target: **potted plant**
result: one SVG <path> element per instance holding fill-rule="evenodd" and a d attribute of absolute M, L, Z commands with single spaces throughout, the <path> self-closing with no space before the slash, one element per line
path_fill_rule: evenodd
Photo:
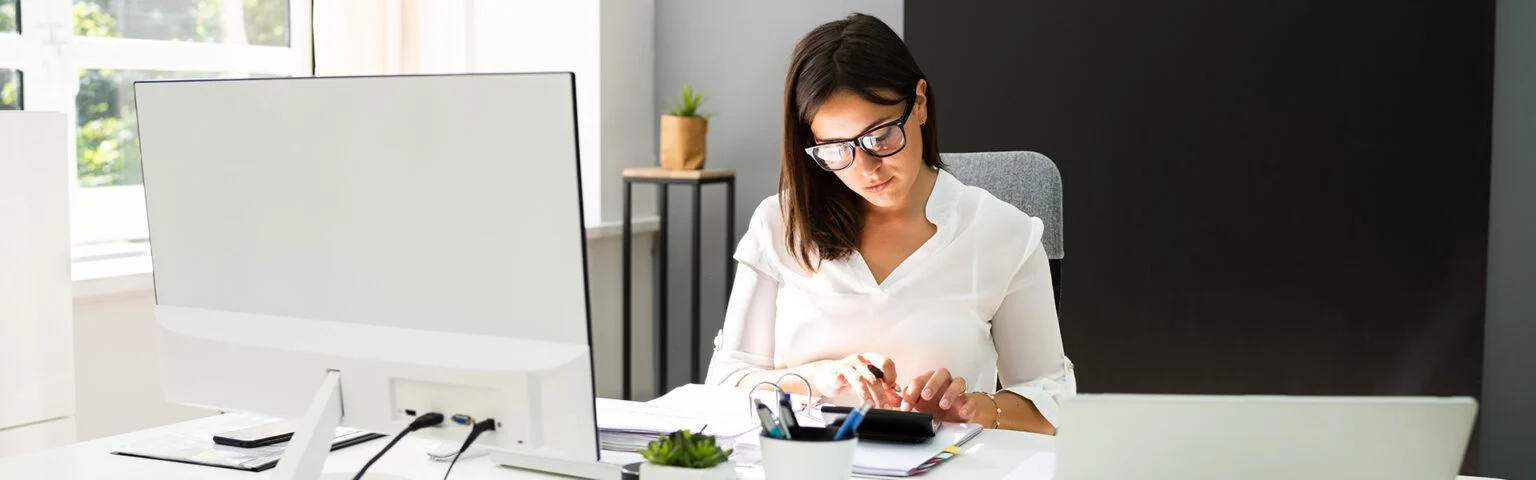
<path fill-rule="evenodd" d="M 731 450 L 724 450 L 717 446 L 714 437 L 707 435 L 696 435 L 687 430 L 680 430 L 649 443 L 641 454 L 648 461 L 641 465 L 640 476 L 646 480 L 735 480 L 735 465 L 728 461 Z"/>
<path fill-rule="evenodd" d="M 708 129 L 708 116 L 698 111 L 704 100 L 703 94 L 696 94 L 691 84 L 685 84 L 681 89 L 679 98 L 671 99 L 672 109 L 664 114 L 661 121 L 660 159 L 663 168 L 674 170 L 698 170 L 704 168 L 706 153 L 706 136 Z"/>

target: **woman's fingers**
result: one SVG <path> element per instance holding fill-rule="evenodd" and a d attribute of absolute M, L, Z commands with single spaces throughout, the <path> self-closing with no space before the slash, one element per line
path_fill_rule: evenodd
<path fill-rule="evenodd" d="M 872 404 L 873 408 L 883 408 L 883 397 L 877 385 L 865 382 L 861 382 L 862 390 L 862 399 Z"/>
<path fill-rule="evenodd" d="M 874 408 L 885 409 L 890 409 L 895 408 L 899 405 L 899 401 L 892 401 L 893 395 L 890 388 L 882 383 L 875 383 L 870 386 L 874 396 L 871 402 Z"/>
<path fill-rule="evenodd" d="M 965 378 L 956 377 L 949 381 L 949 388 L 946 388 L 942 398 L 938 402 L 938 408 L 947 409 L 954 408 L 956 400 L 964 395 L 966 387 L 965 382 Z"/>
<path fill-rule="evenodd" d="M 886 408 L 900 408 L 903 402 L 902 393 L 898 391 L 893 387 L 888 386 L 883 390 L 886 398 Z"/>
<path fill-rule="evenodd" d="M 922 401 L 932 401 L 942 395 L 949 386 L 952 379 L 950 374 L 947 369 L 941 368 L 934 371 L 925 383 L 922 389 Z"/>
<path fill-rule="evenodd" d="M 871 370 L 868 368 L 871 363 L 867 358 L 862 355 L 856 354 L 845 358 L 842 362 L 855 368 L 861 378 L 870 383 L 878 383 L 879 381 Z"/>
<path fill-rule="evenodd" d="M 835 396 L 849 390 L 852 384 L 844 378 L 843 367 L 839 362 L 826 361 L 820 365 L 812 378 L 816 385 L 818 395 L 825 397 Z"/>
<path fill-rule="evenodd" d="M 868 352 L 859 356 L 870 365 L 879 369 L 882 374 L 878 381 L 889 387 L 894 387 L 898 378 L 894 362 L 887 357 L 878 353 L 872 352 Z"/>
<path fill-rule="evenodd" d="M 962 395 L 956 403 L 957 405 L 955 412 L 962 421 L 970 421 L 974 416 L 976 402 L 972 401 L 970 395 Z"/>
<path fill-rule="evenodd" d="M 859 371 L 860 369 L 846 363 L 842 363 L 839 371 L 842 378 L 849 388 L 863 400 L 875 401 L 875 392 L 870 388 L 870 384 Z"/>
<path fill-rule="evenodd" d="M 873 352 L 868 352 L 859 356 L 869 364 L 868 365 L 878 370 L 882 374 L 874 380 L 872 387 L 877 390 L 877 397 L 881 400 L 875 403 L 878 408 L 899 408 L 901 404 L 901 393 L 897 389 L 897 375 L 896 367 L 893 361 L 881 354 Z"/>
<path fill-rule="evenodd" d="M 915 378 L 908 385 L 903 393 L 902 410 L 915 410 L 922 401 L 922 392 L 929 380 L 933 377 L 936 372 L 930 371 Z"/>
<path fill-rule="evenodd" d="M 864 364 L 862 369 L 870 372 L 868 379 L 871 389 L 875 391 L 874 407 L 883 409 L 899 408 L 901 402 L 900 395 L 896 390 L 896 374 L 894 362 L 883 355 L 873 352 L 868 352 L 857 356 Z M 873 373 L 879 371 L 878 376 Z"/>
<path fill-rule="evenodd" d="M 943 368 L 927 372 L 914 378 L 904 390 L 898 391 L 895 387 L 895 365 L 891 360 L 877 353 L 870 352 L 850 356 L 832 366 L 837 386 L 835 394 L 851 391 L 877 408 L 898 408 L 904 411 L 923 411 L 947 419 L 969 420 L 975 413 L 975 405 L 966 394 L 969 386 L 964 378 L 952 376 L 948 370 Z M 879 379 L 875 378 L 869 366 L 877 367 L 883 373 Z"/>
<path fill-rule="evenodd" d="M 952 378 L 952 381 L 944 393 L 939 403 L 940 409 L 958 411 L 960 406 L 957 402 L 964 400 L 964 395 L 967 389 L 967 382 L 962 378 Z"/>

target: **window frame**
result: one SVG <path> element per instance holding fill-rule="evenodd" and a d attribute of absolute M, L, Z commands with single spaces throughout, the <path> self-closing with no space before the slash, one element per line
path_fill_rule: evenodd
<path fill-rule="evenodd" d="M 70 127 L 68 166 L 78 180 L 76 96 L 79 90 L 79 71 L 87 69 L 103 69 L 233 73 L 251 75 L 313 76 L 310 1 L 289 0 L 289 47 L 284 47 L 125 38 L 83 37 L 73 36 L 73 0 L 19 0 L 20 33 L 0 33 L 0 67 L 22 71 L 21 100 L 24 110 L 57 111 L 66 113 Z M 71 240 L 77 260 L 82 257 L 81 246 L 109 242 L 141 241 L 147 239 L 142 185 L 79 187 L 77 182 L 71 182 Z M 137 260 L 134 265 L 148 264 Z"/>

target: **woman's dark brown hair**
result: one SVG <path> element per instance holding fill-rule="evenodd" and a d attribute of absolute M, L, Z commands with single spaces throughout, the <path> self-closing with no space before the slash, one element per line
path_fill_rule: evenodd
<path fill-rule="evenodd" d="M 864 14 L 854 14 L 844 19 L 823 24 L 810 32 L 798 43 L 792 55 L 785 85 L 784 146 L 779 186 L 781 207 L 786 226 L 785 241 L 792 256 L 808 271 L 815 271 L 820 262 L 846 258 L 860 245 L 866 202 L 837 178 L 836 174 L 820 168 L 804 150 L 815 142 L 809 126 L 818 109 L 835 92 L 842 90 L 851 92 L 872 103 L 887 105 L 899 104 L 914 96 L 919 82 L 925 77 L 901 38 L 880 19 Z M 942 168 L 937 141 L 937 117 L 932 84 L 926 91 L 926 122 L 921 126 L 922 158 L 927 165 Z"/>

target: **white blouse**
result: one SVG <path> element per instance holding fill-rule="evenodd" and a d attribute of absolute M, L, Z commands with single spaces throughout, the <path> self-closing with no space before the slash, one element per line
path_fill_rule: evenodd
<path fill-rule="evenodd" d="M 777 195 L 760 203 L 733 257 L 745 268 L 739 268 L 707 376 L 709 384 L 734 385 L 752 371 L 788 368 L 815 361 L 840 359 L 854 353 L 875 352 L 888 356 L 896 364 L 899 386 L 927 371 L 943 368 L 967 380 L 971 390 L 992 390 L 1000 378 L 1003 387 L 1032 401 L 1048 421 L 1059 426 L 1058 403 L 1077 391 L 1071 364 L 1064 354 L 1045 251 L 1041 244 L 1043 223 L 981 189 L 964 185 L 942 169 L 926 205 L 926 215 L 938 231 L 878 284 L 858 252 L 842 260 L 822 263 L 815 274 L 804 271 L 788 252 L 784 236 L 785 227 Z"/>

